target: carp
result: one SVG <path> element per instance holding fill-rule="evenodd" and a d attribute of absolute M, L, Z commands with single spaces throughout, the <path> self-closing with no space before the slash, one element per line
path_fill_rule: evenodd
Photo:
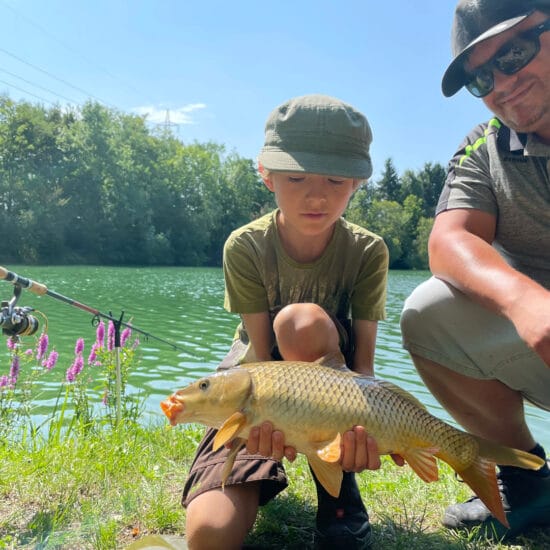
<path fill-rule="evenodd" d="M 218 429 L 214 442 L 214 450 L 226 444 L 231 444 L 231 451 L 225 463 L 222 478 L 222 485 L 231 471 L 237 453 L 245 443 L 251 427 L 268 420 L 285 435 L 285 444 L 304 454 L 319 481 L 331 495 L 338 497 L 342 478 L 342 470 L 339 462 L 341 451 L 341 434 L 357 425 L 364 426 L 367 432 L 376 439 L 380 454 L 400 454 L 420 478 L 426 482 L 438 480 L 437 458 L 447 463 L 471 488 L 500 522 L 509 528 L 497 485 L 496 464 L 538 469 L 545 464 L 541 458 L 523 451 L 502 446 L 458 429 L 430 414 L 416 397 L 390 382 L 356 373 L 347 368 L 341 355 L 336 352 L 315 362 L 277 361 L 245 364 L 204 377 L 175 392 L 160 404 L 172 427 L 181 423 L 198 423 Z"/>

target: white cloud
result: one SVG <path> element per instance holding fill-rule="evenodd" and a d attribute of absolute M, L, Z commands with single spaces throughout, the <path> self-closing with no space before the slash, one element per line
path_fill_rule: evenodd
<path fill-rule="evenodd" d="M 178 108 L 170 109 L 153 106 L 143 106 L 132 109 L 140 116 L 145 116 L 147 121 L 156 124 L 163 124 L 167 122 L 168 119 L 171 124 L 196 124 L 193 115 L 195 112 L 206 108 L 206 104 L 200 103 L 193 103 Z"/>

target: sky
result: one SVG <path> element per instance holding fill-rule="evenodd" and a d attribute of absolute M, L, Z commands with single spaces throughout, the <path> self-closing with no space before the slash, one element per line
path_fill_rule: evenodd
<path fill-rule="evenodd" d="M 271 110 L 291 97 L 312 93 L 330 94 L 353 105 L 368 117 L 374 136 L 371 152 L 374 166 L 374 179 L 379 178 L 389 157 L 399 173 L 422 169 L 427 162 L 446 164 L 469 129 L 491 117 L 483 102 L 463 90 L 449 99 L 441 94 L 441 77 L 450 60 L 450 32 L 455 0 L 402 0 L 386 1 L 360 0 L 233 0 L 0 0 L 0 91 L 16 101 L 23 100 L 44 105 L 80 105 L 91 99 L 124 113 L 144 115 L 152 127 L 170 126 L 175 136 L 184 143 L 211 141 L 225 146 L 227 152 L 255 160 L 262 145 L 264 124 Z"/>

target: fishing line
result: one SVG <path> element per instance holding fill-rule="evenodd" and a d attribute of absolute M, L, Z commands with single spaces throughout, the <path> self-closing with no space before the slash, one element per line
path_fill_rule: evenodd
<path fill-rule="evenodd" d="M 186 350 L 171 342 L 140 329 L 129 323 L 123 322 L 124 311 L 122 311 L 120 318 L 116 319 L 111 313 L 107 314 L 83 303 L 49 289 L 43 284 L 21 276 L 0 266 L 0 280 L 6 280 L 14 285 L 14 294 L 10 301 L 2 302 L 2 309 L 0 313 L 0 323 L 4 334 L 21 335 L 33 334 L 38 328 L 38 320 L 30 312 L 35 311 L 32 307 L 16 306 L 22 287 L 38 295 L 46 295 L 89 313 L 93 315 L 92 324 L 96 325 L 101 318 L 113 322 L 115 329 L 115 339 L 122 325 L 142 335 L 147 339 L 153 339 L 179 351 Z"/>

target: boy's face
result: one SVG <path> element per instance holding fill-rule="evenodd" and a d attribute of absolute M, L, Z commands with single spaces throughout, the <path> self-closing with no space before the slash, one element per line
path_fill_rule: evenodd
<path fill-rule="evenodd" d="M 358 180 L 336 176 L 328 176 L 304 173 L 271 172 L 264 180 L 265 185 L 275 194 L 276 200 L 281 212 L 280 221 L 286 226 L 291 226 L 301 234 L 309 236 L 322 235 L 331 230 L 334 224 L 344 212 L 353 193 L 359 184 Z"/>

